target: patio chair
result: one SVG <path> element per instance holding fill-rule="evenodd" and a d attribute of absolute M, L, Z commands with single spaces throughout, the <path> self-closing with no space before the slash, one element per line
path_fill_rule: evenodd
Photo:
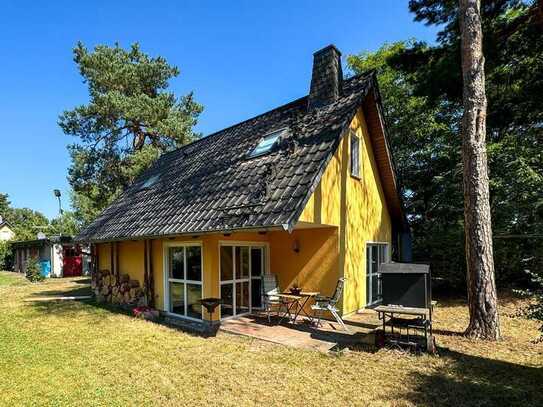
<path fill-rule="evenodd" d="M 277 316 L 283 310 L 290 316 L 290 311 L 289 302 L 282 298 L 277 296 L 280 292 L 276 275 L 274 274 L 266 274 L 262 276 L 263 296 L 263 306 L 268 318 L 268 323 L 271 323 L 271 313 L 275 308 Z"/>
<path fill-rule="evenodd" d="M 321 296 L 317 296 L 315 299 L 315 304 L 311 306 L 317 318 L 317 326 L 321 326 L 321 319 L 323 315 L 326 311 L 330 312 L 345 331 L 349 332 L 349 330 L 344 323 L 342 319 L 339 315 L 336 306 L 337 303 L 342 294 L 346 278 L 340 278 L 337 283 L 334 293 L 331 297 Z"/>

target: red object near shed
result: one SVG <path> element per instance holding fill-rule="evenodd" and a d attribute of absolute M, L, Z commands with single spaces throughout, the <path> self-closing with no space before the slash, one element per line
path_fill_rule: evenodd
<path fill-rule="evenodd" d="M 67 246 L 63 246 L 63 277 L 73 277 L 82 275 L 82 257 L 80 247 L 77 245 L 71 245 Z"/>

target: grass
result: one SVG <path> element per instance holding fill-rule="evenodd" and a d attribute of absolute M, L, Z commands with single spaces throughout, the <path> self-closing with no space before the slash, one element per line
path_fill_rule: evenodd
<path fill-rule="evenodd" d="M 1 272 L 0 270 L 0 287 L 5 286 L 18 286 L 28 284 L 28 281 L 23 275 L 14 273 L 6 272 Z"/>
<path fill-rule="evenodd" d="M 69 292 L 82 289 L 82 279 L 51 280 L 38 284 L 27 284 L 15 275 L 0 272 L 0 405 L 235 405 L 376 405 L 381 406 L 444 405 L 543 405 L 541 386 L 543 382 L 543 345 L 531 343 L 538 336 L 537 323 L 511 316 L 524 302 L 511 297 L 502 300 L 500 308 L 504 340 L 494 343 L 473 341 L 459 335 L 467 323 L 467 309 L 460 300 L 441 303 L 434 316 L 440 357 L 409 355 L 389 350 L 374 352 L 351 352 L 336 357 L 315 352 L 288 348 L 242 337 L 223 334 L 207 339 L 117 313 L 89 302 L 26 302 L 26 298 L 50 292 Z"/>

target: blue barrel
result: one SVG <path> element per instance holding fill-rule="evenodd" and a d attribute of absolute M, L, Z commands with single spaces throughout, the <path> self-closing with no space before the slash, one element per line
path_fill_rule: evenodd
<path fill-rule="evenodd" d="M 50 260 L 43 260 L 45 261 L 40 261 L 41 270 L 41 274 L 42 276 L 47 278 L 50 277 L 51 269 L 51 264 Z"/>

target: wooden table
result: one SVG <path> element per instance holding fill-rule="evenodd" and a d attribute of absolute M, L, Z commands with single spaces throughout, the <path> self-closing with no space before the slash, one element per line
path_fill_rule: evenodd
<path fill-rule="evenodd" d="M 298 316 L 302 313 L 311 321 L 313 321 L 313 317 L 306 313 L 304 309 L 305 306 L 310 299 L 315 297 L 321 293 L 317 292 L 309 292 L 303 291 L 299 293 L 301 294 L 283 293 L 277 294 L 276 296 L 282 299 L 286 300 L 287 305 L 287 309 L 281 318 L 279 324 L 288 316 L 290 320 L 291 319 L 293 307 L 295 310 L 294 317 L 291 322 L 295 323 Z"/>

